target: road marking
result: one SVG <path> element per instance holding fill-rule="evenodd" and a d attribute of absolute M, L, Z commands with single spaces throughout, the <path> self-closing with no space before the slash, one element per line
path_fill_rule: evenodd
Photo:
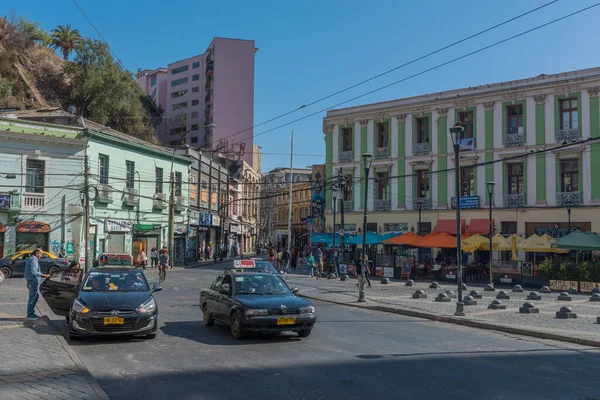
<path fill-rule="evenodd" d="M 26 302 L 11 302 L 7 303 L 0 303 L 0 305 L 24 305 L 28 303 Z"/>
<path fill-rule="evenodd" d="M 26 319 L 21 315 L 14 315 L 2 313 L 0 311 L 0 318 L 13 318 Z"/>
<path fill-rule="evenodd" d="M 25 327 L 21 324 L 17 325 L 0 325 L 0 329 L 7 329 L 20 328 Z"/>

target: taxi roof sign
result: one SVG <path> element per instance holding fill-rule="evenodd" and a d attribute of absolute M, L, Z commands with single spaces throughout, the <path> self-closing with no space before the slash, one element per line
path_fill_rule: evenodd
<path fill-rule="evenodd" d="M 242 269 L 255 268 L 256 266 L 255 261 L 252 259 L 248 260 L 234 260 L 234 268 L 237 269 Z"/>
<path fill-rule="evenodd" d="M 133 258 L 130 254 L 122 253 L 103 253 L 98 257 L 98 261 L 101 266 L 131 266 L 133 263 Z"/>

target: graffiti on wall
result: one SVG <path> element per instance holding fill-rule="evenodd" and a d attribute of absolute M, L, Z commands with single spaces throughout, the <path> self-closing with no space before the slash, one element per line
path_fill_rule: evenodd
<path fill-rule="evenodd" d="M 326 189 L 326 185 L 325 165 L 312 165 L 312 184 L 311 207 L 311 214 L 310 218 L 307 218 L 308 232 L 323 232 L 325 224 Z"/>

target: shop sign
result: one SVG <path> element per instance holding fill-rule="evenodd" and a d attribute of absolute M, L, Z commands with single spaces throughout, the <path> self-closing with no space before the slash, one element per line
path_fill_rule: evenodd
<path fill-rule="evenodd" d="M 504 277 L 501 277 L 500 280 L 501 283 L 512 283 L 512 278 L 509 278 L 508 275 L 505 274 Z"/>
<path fill-rule="evenodd" d="M 51 230 L 50 226 L 46 223 L 34 221 L 23 221 L 16 226 L 16 232 L 23 233 L 49 233 Z"/>
<path fill-rule="evenodd" d="M 241 229 L 240 225 L 234 224 L 230 224 L 230 232 L 238 234 L 241 234 Z"/>
<path fill-rule="evenodd" d="M 107 219 L 105 222 L 107 232 L 130 232 L 131 230 L 132 224 L 130 221 L 122 220 L 113 220 Z"/>
<path fill-rule="evenodd" d="M 159 224 L 133 224 L 133 230 L 138 231 L 150 231 L 159 230 L 161 229 L 161 225 Z"/>
<path fill-rule="evenodd" d="M 210 214 L 212 215 L 212 226 L 220 226 L 220 216 Z"/>
<path fill-rule="evenodd" d="M 4 210 L 8 210 L 10 209 L 10 205 L 11 195 L 7 193 L 0 193 L 0 209 Z"/>
<path fill-rule="evenodd" d="M 461 209 L 479 209 L 480 207 L 480 200 L 479 196 L 462 196 L 461 195 L 460 200 Z M 456 197 L 452 197 L 451 200 L 451 207 L 452 209 L 456 209 Z"/>
<path fill-rule="evenodd" d="M 174 226 L 174 233 L 179 235 L 187 233 L 187 227 L 183 225 L 179 224 Z"/>
<path fill-rule="evenodd" d="M 198 220 L 198 225 L 203 226 L 212 226 L 213 220 L 213 215 L 209 213 L 199 213 Z"/>

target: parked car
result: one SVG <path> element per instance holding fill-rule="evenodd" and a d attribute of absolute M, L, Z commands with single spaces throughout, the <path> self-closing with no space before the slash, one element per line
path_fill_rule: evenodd
<path fill-rule="evenodd" d="M 142 270 L 131 266 L 104 266 L 93 268 L 78 281 L 66 281 L 59 276 L 54 277 L 44 280 L 40 286 L 40 292 L 49 306 L 55 314 L 68 317 L 69 333 L 69 338 L 74 339 L 85 336 L 106 335 L 121 335 L 155 337 L 158 326 L 158 307 L 152 293 L 162 290 L 162 286 L 156 285 L 151 289 Z"/>
<path fill-rule="evenodd" d="M 0 259 L 0 272 L 7 278 L 15 276 L 23 276 L 24 274 L 26 263 L 34 250 L 24 250 Z M 68 268 L 69 262 L 66 258 L 59 258 L 55 255 L 49 252 L 44 251 L 42 257 L 39 261 L 40 269 L 42 273 L 53 275 Z"/>
<path fill-rule="evenodd" d="M 231 334 L 236 339 L 243 339 L 246 332 L 279 333 L 289 331 L 295 332 L 301 337 L 308 337 L 317 319 L 314 308 L 310 302 L 295 295 L 297 289 L 290 289 L 277 273 L 250 271 L 246 269 L 242 271 L 230 270 L 220 274 L 209 288 L 202 289 L 200 295 L 200 306 L 203 313 L 203 321 L 205 326 L 212 326 L 216 320 L 230 325 Z"/>

